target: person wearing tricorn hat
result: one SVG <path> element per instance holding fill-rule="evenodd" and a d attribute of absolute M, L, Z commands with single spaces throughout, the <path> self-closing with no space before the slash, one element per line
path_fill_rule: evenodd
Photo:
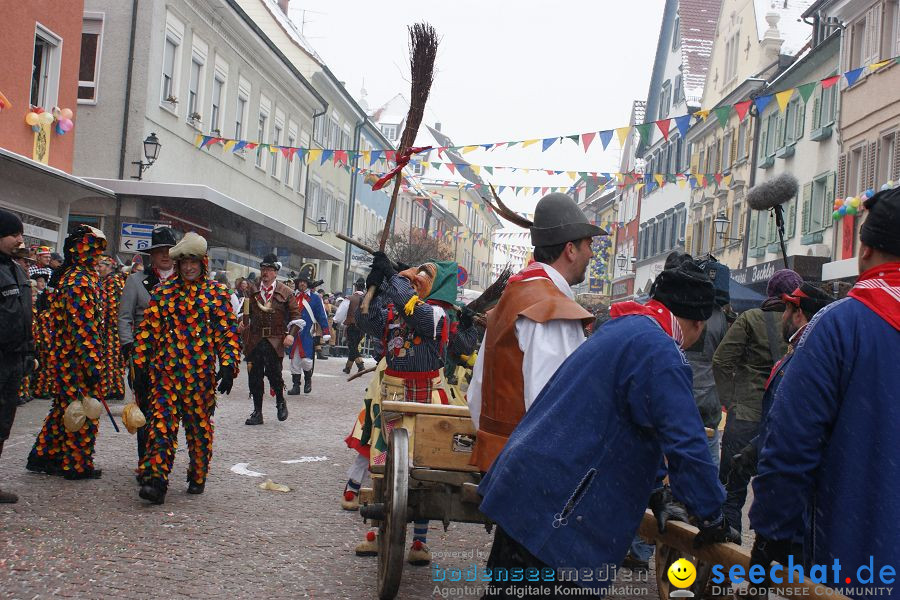
<path fill-rule="evenodd" d="M 253 412 L 245 423 L 249 425 L 263 424 L 262 408 L 264 393 L 264 378 L 267 378 L 275 395 L 278 421 L 285 421 L 289 415 L 284 395 L 285 386 L 282 374 L 282 362 L 285 346 L 290 347 L 301 328 L 297 322 L 303 320 L 295 297 L 287 286 L 277 281 L 277 274 L 282 265 L 274 254 L 267 254 L 260 264 L 260 287 L 243 304 L 241 318 L 245 357 L 248 367 L 249 388 L 253 403 Z"/>
<path fill-rule="evenodd" d="M 594 568 L 620 565 L 636 532 L 650 497 L 663 529 L 672 496 L 698 517 L 700 530 L 693 541 L 696 546 L 740 539 L 721 512 L 725 495 L 707 447 L 705 431 L 693 399 L 690 368 L 681 350 L 696 342 L 714 306 L 714 288 L 706 275 L 692 262 L 661 272 L 654 282 L 649 303 L 621 302 L 612 305 L 608 320 L 562 364 L 527 411 L 478 488 L 481 512 L 498 525 L 487 568 Z M 525 597 L 510 582 L 495 583 L 494 597 Z M 658 476 L 665 457 L 671 489 L 659 487 Z M 577 591 L 602 595 L 602 589 Z M 559 596 L 575 594 L 569 588 Z M 576 583 L 560 585 L 576 588 Z"/>
<path fill-rule="evenodd" d="M 122 356 L 126 368 L 131 365 L 131 356 L 134 340 L 134 332 L 141 322 L 144 312 L 150 301 L 152 291 L 158 283 L 166 281 L 175 276 L 175 272 L 173 262 L 169 255 L 170 248 L 176 244 L 175 230 L 161 225 L 153 230 L 151 236 L 151 246 L 146 250 L 150 258 L 148 267 L 143 271 L 133 273 L 127 278 L 118 308 L 118 333 Z M 142 373 L 135 367 L 134 372 L 129 374 L 137 406 L 149 417 L 148 390 L 140 388 L 135 382 L 147 381 L 146 373 Z M 140 427 L 137 432 L 137 449 L 139 460 L 143 455 L 147 440 L 147 427 Z"/>
<path fill-rule="evenodd" d="M 310 286 L 314 279 L 314 273 L 309 265 L 304 265 L 295 281 L 296 287 L 294 295 L 300 308 L 302 319 L 290 324 L 299 326 L 300 330 L 289 350 L 290 354 L 290 369 L 292 376 L 292 388 L 288 391 L 288 395 L 296 395 L 300 393 L 300 383 L 304 383 L 303 392 L 307 394 L 312 391 L 312 380 L 315 363 L 315 346 L 314 325 L 317 323 L 322 332 L 322 340 L 327 341 L 331 338 L 327 315 L 320 295 L 316 293 L 311 293 Z"/>
<path fill-rule="evenodd" d="M 86 225 L 79 225 L 66 238 L 64 246 L 65 263 L 53 274 L 51 285 L 54 289 L 48 310 L 49 328 L 53 333 L 48 353 L 52 361 L 51 369 L 56 379 L 56 394 L 47 417 L 28 458 L 26 468 L 31 471 L 64 476 L 68 479 L 100 478 L 101 470 L 94 467 L 93 455 L 98 428 L 97 419 L 87 419 L 77 428 L 66 426 L 66 415 L 77 409 L 84 397 L 98 397 L 101 385 L 101 359 L 105 342 L 102 327 L 102 291 L 95 263 L 107 246 L 107 241 L 102 231 Z"/>
<path fill-rule="evenodd" d="M 206 239 L 190 231 L 169 252 L 175 263 L 176 276 L 160 283 L 153 290 L 150 302 L 135 333 L 134 362 L 149 379 L 140 386 L 149 391 L 150 409 L 148 445 L 144 457 L 139 461 L 138 476 L 140 484 L 139 497 L 155 504 L 163 504 L 178 442 L 179 420 L 183 425 L 189 453 L 189 465 L 187 475 L 189 494 L 200 494 L 204 492 L 212 451 L 214 429 L 212 418 L 216 403 L 216 392 L 229 394 L 239 370 L 240 352 L 236 318 L 231 309 L 228 288 L 209 277 Z"/>
<path fill-rule="evenodd" d="M 760 450 L 757 476 L 753 482 L 754 501 L 750 511 L 750 525 L 757 532 L 750 563 L 765 565 L 766 572 L 772 559 L 786 565 L 793 538 L 802 534 L 806 540 L 804 551 L 812 564 L 831 564 L 837 557 L 855 573 L 858 565 L 870 565 L 874 555 L 877 567 L 900 564 L 900 519 L 900 463 L 894 455 L 900 441 L 900 370 L 896 367 L 900 349 L 900 188 L 878 192 L 865 202 L 866 216 L 859 233 L 859 277 L 846 298 L 834 302 L 817 312 L 795 345 L 795 353 L 777 391 L 768 416 Z M 870 596 L 885 580 L 870 573 L 866 584 L 862 575 L 852 582 L 853 597 Z"/>
<path fill-rule="evenodd" d="M 535 261 L 510 279 L 497 306 L 487 314 L 487 330 L 477 357 L 467 397 L 474 425 L 478 432 L 471 462 L 486 472 L 503 447 L 510 434 L 559 365 L 585 340 L 584 328 L 593 321 L 593 316 L 575 302 L 571 286 L 582 282 L 592 255 L 592 237 L 607 234 L 598 226 L 591 224 L 572 198 L 555 192 L 539 199 L 530 229 Z"/>

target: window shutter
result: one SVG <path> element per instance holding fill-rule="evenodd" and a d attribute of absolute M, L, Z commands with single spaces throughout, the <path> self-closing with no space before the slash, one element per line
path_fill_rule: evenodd
<path fill-rule="evenodd" d="M 805 126 L 805 112 L 806 106 L 805 102 L 799 101 L 797 104 L 797 113 L 795 119 L 795 129 L 793 137 L 794 141 L 802 139 L 804 134 Z"/>
<path fill-rule="evenodd" d="M 900 178 L 900 130 L 894 133 L 894 141 L 893 164 L 891 168 L 891 175 L 890 179 L 896 183 Z"/>
<path fill-rule="evenodd" d="M 784 131 L 785 119 L 783 114 L 776 119 L 775 144 L 775 148 L 781 148 L 784 144 Z"/>
<path fill-rule="evenodd" d="M 767 146 L 768 130 L 764 129 L 760 133 L 759 157 L 765 157 L 767 154 Z"/>
<path fill-rule="evenodd" d="M 795 198 L 788 203 L 786 230 L 786 238 L 789 239 L 793 238 L 795 233 L 796 225 L 797 199 Z"/>
<path fill-rule="evenodd" d="M 758 246 L 757 239 L 758 224 L 759 218 L 763 211 L 754 211 L 751 215 L 750 219 L 750 223 L 749 244 L 751 248 L 755 248 Z"/>
<path fill-rule="evenodd" d="M 737 159 L 738 153 L 737 155 L 738 138 L 736 130 L 732 130 L 732 134 L 730 148 L 730 154 L 729 165 L 734 165 Z"/>
<path fill-rule="evenodd" d="M 767 221 L 766 242 L 769 244 L 774 243 L 776 239 L 776 229 L 774 216 L 774 212 L 767 212 Z"/>
<path fill-rule="evenodd" d="M 815 96 L 813 100 L 812 123 L 813 129 L 817 129 L 821 127 L 821 119 L 822 91 L 820 87 L 816 92 Z"/>
<path fill-rule="evenodd" d="M 868 149 L 867 172 L 867 177 L 865 185 L 865 189 L 873 189 L 875 186 L 875 181 L 877 166 L 876 158 L 878 142 L 870 142 Z"/>
<path fill-rule="evenodd" d="M 743 237 L 745 230 L 745 217 L 748 211 L 741 208 L 739 216 L 739 226 L 738 230 L 739 232 L 737 237 Z"/>
<path fill-rule="evenodd" d="M 867 51 L 866 64 L 870 64 L 878 62 L 880 54 L 881 37 L 882 5 L 883 4 L 879 3 L 869 10 L 866 19 L 866 41 Z"/>
<path fill-rule="evenodd" d="M 822 217 L 823 229 L 830 222 L 832 210 L 835 199 L 835 186 L 836 174 L 832 172 L 827 175 L 825 186 L 824 205 L 822 208 Z"/>
<path fill-rule="evenodd" d="M 813 183 L 808 183 L 803 186 L 802 208 L 801 234 L 806 234 L 810 232 L 811 216 L 811 204 Z"/>
<path fill-rule="evenodd" d="M 838 162 L 837 181 L 837 196 L 842 199 L 846 196 L 846 187 L 847 165 L 848 157 L 846 153 L 840 155 Z"/>
<path fill-rule="evenodd" d="M 685 252 L 691 255 L 692 251 L 692 239 L 691 228 L 689 224 L 687 228 L 687 233 L 685 243 Z"/>

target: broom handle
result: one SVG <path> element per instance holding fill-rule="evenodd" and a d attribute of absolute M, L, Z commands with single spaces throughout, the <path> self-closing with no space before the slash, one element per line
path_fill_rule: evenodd
<path fill-rule="evenodd" d="M 382 233 L 379 245 L 379 251 L 383 252 L 392 226 L 392 220 L 397 200 L 401 185 L 403 175 L 401 171 L 397 176 L 389 207 L 383 232 Z M 360 310 L 363 315 L 367 315 L 369 311 L 369 305 L 374 296 L 377 289 L 375 286 L 370 286 L 364 298 L 361 303 Z M 401 152 L 405 149 L 401 149 Z"/>

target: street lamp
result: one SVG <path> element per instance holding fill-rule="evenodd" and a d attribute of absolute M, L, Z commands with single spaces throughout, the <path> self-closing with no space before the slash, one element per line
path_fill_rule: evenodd
<path fill-rule="evenodd" d="M 627 259 L 625 255 L 621 253 L 617 256 L 616 260 L 616 264 L 619 270 L 624 270 L 626 263 Z"/>
<path fill-rule="evenodd" d="M 721 210 L 713 221 L 715 232 L 718 237 L 721 241 L 737 242 L 742 241 L 742 238 L 736 238 L 724 237 L 730 223 L 725 211 Z"/>
<path fill-rule="evenodd" d="M 151 133 L 143 142 L 143 147 L 144 155 L 147 161 L 145 164 L 143 161 L 133 161 L 132 164 L 137 165 L 139 170 L 137 176 L 132 176 L 133 179 L 142 180 L 142 174 L 147 169 L 155 162 L 158 157 L 161 146 L 158 138 L 155 133 Z"/>
<path fill-rule="evenodd" d="M 316 237 L 322 236 L 328 228 L 328 222 L 324 216 L 320 216 L 316 222 L 317 231 L 320 233 L 314 234 L 310 233 L 309 235 Z"/>

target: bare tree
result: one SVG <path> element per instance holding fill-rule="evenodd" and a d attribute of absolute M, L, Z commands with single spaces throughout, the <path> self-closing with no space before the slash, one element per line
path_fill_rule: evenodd
<path fill-rule="evenodd" d="M 386 245 L 385 252 L 394 263 L 403 263 L 410 266 L 417 266 L 425 262 L 438 260 L 447 261 L 456 260 L 452 247 L 438 239 L 429 236 L 421 230 L 414 230 L 410 233 L 391 234 L 388 238 Z M 369 245 L 377 247 L 377 241 L 372 240 Z"/>

